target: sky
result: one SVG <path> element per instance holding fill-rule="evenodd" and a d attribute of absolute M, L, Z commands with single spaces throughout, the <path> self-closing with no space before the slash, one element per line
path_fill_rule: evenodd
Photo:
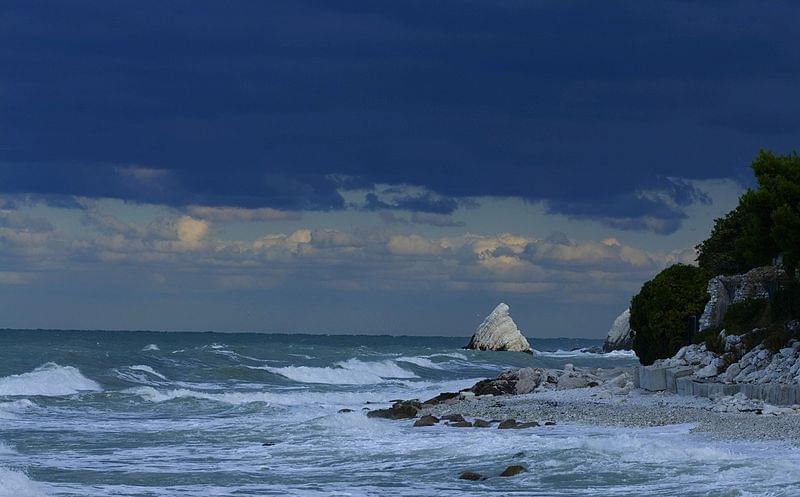
<path fill-rule="evenodd" d="M 800 30 L 795 29 L 800 10 L 796 2 L 718 1 L 326 1 L 204 2 L 9 1 L 0 6 L 0 328 L 122 329 L 469 335 L 499 301 L 509 303 L 512 315 L 528 337 L 602 337 L 644 282 L 669 264 L 694 262 L 694 248 L 752 182 L 749 163 L 762 148 L 785 154 L 797 149 L 800 133 Z"/>

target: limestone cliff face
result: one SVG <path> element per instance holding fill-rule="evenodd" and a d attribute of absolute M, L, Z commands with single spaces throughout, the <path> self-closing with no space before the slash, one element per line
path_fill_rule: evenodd
<path fill-rule="evenodd" d="M 532 353 L 530 344 L 517 327 L 509 313 L 509 306 L 501 302 L 480 325 L 465 348 L 470 349 L 505 351 L 515 351 Z"/>
<path fill-rule="evenodd" d="M 763 299 L 770 298 L 766 287 L 777 282 L 786 275 L 780 267 L 766 266 L 753 269 L 744 274 L 725 276 L 717 276 L 711 279 L 708 284 L 708 291 L 710 298 L 700 319 L 699 328 L 703 330 L 721 325 L 726 311 L 731 304 L 740 302 L 748 298 Z"/>
<path fill-rule="evenodd" d="M 616 318 L 609 331 L 603 345 L 603 351 L 605 353 L 617 350 L 628 350 L 632 349 L 635 335 L 635 331 L 630 329 L 630 309 L 627 309 Z"/>

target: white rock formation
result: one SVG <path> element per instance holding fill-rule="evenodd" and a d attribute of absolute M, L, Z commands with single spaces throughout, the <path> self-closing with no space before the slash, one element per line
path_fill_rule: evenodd
<path fill-rule="evenodd" d="M 630 309 L 626 309 L 623 313 L 618 316 L 613 323 L 603 344 L 603 352 L 610 352 L 616 350 L 628 350 L 632 349 L 635 332 L 630 327 Z"/>
<path fill-rule="evenodd" d="M 785 276 L 783 269 L 772 266 L 766 266 L 753 269 L 744 274 L 725 276 L 717 276 L 709 280 L 708 286 L 709 300 L 700 319 L 699 327 L 701 331 L 711 327 L 720 326 L 727 309 L 731 304 L 740 302 L 748 298 L 765 299 L 769 297 L 767 286 L 776 282 Z"/>
<path fill-rule="evenodd" d="M 509 307 L 504 303 L 500 303 L 476 330 L 469 343 L 465 348 L 470 349 L 505 351 L 514 351 L 532 353 L 530 344 L 517 327 L 509 313 Z"/>

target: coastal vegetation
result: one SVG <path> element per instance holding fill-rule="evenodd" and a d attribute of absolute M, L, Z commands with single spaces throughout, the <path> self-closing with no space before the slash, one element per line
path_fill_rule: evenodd
<path fill-rule="evenodd" d="M 800 316 L 800 283 L 797 278 L 800 262 L 800 156 L 796 153 L 781 156 L 762 149 L 751 165 L 758 186 L 745 191 L 735 209 L 715 221 L 709 237 L 697 246 L 697 266 L 677 264 L 667 268 L 643 285 L 641 292 L 632 298 L 630 325 L 637 332 L 633 347 L 643 364 L 650 364 L 655 360 L 672 356 L 683 346 L 693 342 L 706 344 L 708 350 L 724 352 L 724 344 L 719 332 L 724 329 L 726 335 L 745 335 L 743 342 L 751 348 L 762 343 L 769 349 L 778 350 L 792 338 L 785 324 Z M 721 328 L 711 327 L 696 335 L 696 324 L 709 298 L 707 291 L 708 280 L 716 276 L 742 274 L 754 268 L 778 263 L 785 271 L 785 278 L 769 290 L 767 298 L 750 298 L 731 304 L 725 314 Z"/>

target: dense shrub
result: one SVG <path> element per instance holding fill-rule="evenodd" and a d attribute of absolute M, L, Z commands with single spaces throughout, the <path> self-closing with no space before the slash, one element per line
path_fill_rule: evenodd
<path fill-rule="evenodd" d="M 681 347 L 690 343 L 692 331 L 689 326 L 689 318 L 693 316 L 698 318 L 709 298 L 706 290 L 709 276 L 706 271 L 698 267 L 676 264 L 664 270 L 651 280 L 644 284 L 639 294 L 632 298 L 630 325 L 636 332 L 633 347 L 642 364 L 649 365 L 657 359 L 671 357 Z"/>
<path fill-rule="evenodd" d="M 771 306 L 771 321 L 776 323 L 789 321 L 787 320 L 800 316 L 800 283 L 795 282 L 792 282 L 779 288 L 775 291 L 770 300 Z"/>
<path fill-rule="evenodd" d="M 790 338 L 789 334 L 786 329 L 782 324 L 776 324 L 766 330 L 766 335 L 763 341 L 764 347 L 774 353 L 787 346 Z"/>
<path fill-rule="evenodd" d="M 705 344 L 707 350 L 720 354 L 724 353 L 724 341 L 720 336 L 721 329 L 717 327 L 711 327 L 695 334 L 692 340 L 692 343 L 697 344 Z"/>
<path fill-rule="evenodd" d="M 740 335 L 749 332 L 755 328 L 760 327 L 765 327 L 771 324 L 770 313 L 770 302 L 765 299 L 759 299 L 749 298 L 740 302 L 730 305 L 727 309 L 723 319 L 723 326 L 727 334 L 732 335 Z"/>

